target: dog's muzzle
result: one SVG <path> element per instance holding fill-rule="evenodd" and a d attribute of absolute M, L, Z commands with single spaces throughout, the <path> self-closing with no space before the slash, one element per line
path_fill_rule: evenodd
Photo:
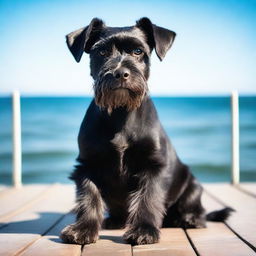
<path fill-rule="evenodd" d="M 122 66 L 113 70 L 108 70 L 99 74 L 99 78 L 94 82 L 95 100 L 96 104 L 101 108 L 106 109 L 110 114 L 113 109 L 120 107 L 126 107 L 127 111 L 132 111 L 140 106 L 142 101 L 148 90 L 146 80 L 141 72 L 134 66 L 132 70 L 124 66 Z"/>

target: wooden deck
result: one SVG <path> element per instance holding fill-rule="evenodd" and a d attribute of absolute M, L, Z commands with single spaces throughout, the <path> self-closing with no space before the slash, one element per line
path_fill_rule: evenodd
<path fill-rule="evenodd" d="M 217 256 L 221 255 L 244 256 L 256 255 L 256 183 L 242 184 L 238 187 L 234 187 L 228 184 L 205 184 L 205 192 L 203 196 L 203 201 L 205 208 L 209 211 L 222 208 L 224 206 L 232 206 L 236 211 L 226 223 L 208 223 L 207 229 L 189 229 L 185 230 L 177 228 L 165 229 L 161 229 L 161 241 L 156 244 L 131 247 L 122 240 L 123 230 L 102 230 L 100 234 L 100 239 L 97 243 L 83 246 L 66 244 L 62 243 L 58 236 L 62 228 L 68 224 L 74 222 L 74 216 L 70 212 L 74 204 L 74 187 L 70 185 L 52 184 L 54 185 L 28 185 L 18 190 L 6 187 L 0 187 L 0 255 L 44 256 L 48 256 L 52 255 L 57 256 L 79 256 L 77 255 L 88 256 L 108 255 L 111 256 L 126 256 L 130 255 L 139 256 L 165 256 L 169 255 L 182 256 L 186 255 Z"/>

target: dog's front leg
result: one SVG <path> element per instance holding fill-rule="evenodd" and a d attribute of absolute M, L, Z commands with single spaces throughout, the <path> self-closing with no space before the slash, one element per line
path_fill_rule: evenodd
<path fill-rule="evenodd" d="M 77 204 L 75 210 L 77 214 L 77 221 L 73 224 L 69 225 L 63 229 L 61 233 L 61 237 L 64 242 L 71 243 L 81 244 L 81 245 L 90 243 L 94 243 L 98 238 L 98 233 L 101 226 L 103 220 L 104 208 L 104 204 L 100 193 L 98 189 L 95 184 L 91 180 L 85 179 L 79 187 L 78 185 L 77 198 Z"/>
<path fill-rule="evenodd" d="M 127 222 L 128 231 L 124 235 L 124 239 L 128 242 L 132 244 L 149 244 L 158 242 L 160 233 L 159 229 L 162 223 L 164 211 L 165 211 L 164 202 L 164 194 L 162 190 L 161 185 L 157 177 L 150 177 L 146 174 L 141 180 L 137 189 L 137 190 L 130 194 L 129 203 L 129 214 Z"/>

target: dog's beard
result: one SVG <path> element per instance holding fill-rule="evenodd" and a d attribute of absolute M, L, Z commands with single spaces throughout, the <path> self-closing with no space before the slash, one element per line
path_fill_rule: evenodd
<path fill-rule="evenodd" d="M 110 115 L 113 110 L 119 107 L 126 107 L 127 111 L 131 111 L 137 108 L 141 105 L 142 101 L 148 90 L 146 81 L 144 77 L 140 74 L 135 74 L 130 78 L 128 82 L 121 83 L 115 79 L 113 77 L 110 73 L 106 73 L 106 74 L 102 76 L 97 80 L 96 80 L 94 85 L 95 97 L 95 101 L 98 106 L 103 109 L 107 110 Z"/>

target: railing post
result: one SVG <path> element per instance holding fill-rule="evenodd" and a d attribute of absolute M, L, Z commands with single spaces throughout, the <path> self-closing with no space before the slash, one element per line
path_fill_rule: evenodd
<path fill-rule="evenodd" d="M 20 100 L 20 96 L 19 91 L 14 90 L 12 97 L 13 122 L 13 171 L 12 176 L 13 186 L 16 188 L 20 188 L 22 185 L 22 161 L 21 140 L 21 121 Z"/>
<path fill-rule="evenodd" d="M 233 185 L 235 185 L 239 184 L 240 178 L 240 174 L 239 147 L 239 101 L 238 92 L 236 91 L 232 91 L 231 100 L 231 106 L 232 126 L 232 181 L 231 181 Z"/>

